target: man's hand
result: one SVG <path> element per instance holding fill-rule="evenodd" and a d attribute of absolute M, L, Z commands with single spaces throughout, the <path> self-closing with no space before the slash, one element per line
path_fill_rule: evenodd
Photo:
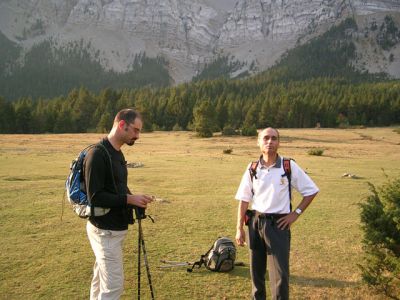
<path fill-rule="evenodd" d="M 238 228 L 237 230 L 235 239 L 238 246 L 242 246 L 246 245 L 245 238 L 245 232 L 243 228 L 242 226 L 242 228 Z"/>
<path fill-rule="evenodd" d="M 147 195 L 132 195 L 128 194 L 127 197 L 127 203 L 128 205 L 132 205 L 146 209 L 148 203 L 152 202 L 154 197 Z"/>
<path fill-rule="evenodd" d="M 284 229 L 290 229 L 291 224 L 293 224 L 297 219 L 299 215 L 297 213 L 293 212 L 292 212 L 287 215 L 278 219 L 277 222 L 278 228 L 283 230 Z"/>

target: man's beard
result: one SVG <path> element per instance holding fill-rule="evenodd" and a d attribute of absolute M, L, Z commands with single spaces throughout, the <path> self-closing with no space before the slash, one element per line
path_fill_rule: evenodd
<path fill-rule="evenodd" d="M 134 139 L 129 141 L 126 143 L 128 146 L 133 146 L 135 143 L 136 139 Z"/>

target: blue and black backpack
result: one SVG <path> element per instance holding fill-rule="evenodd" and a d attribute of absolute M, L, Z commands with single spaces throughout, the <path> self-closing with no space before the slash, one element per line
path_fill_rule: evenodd
<path fill-rule="evenodd" d="M 65 187 L 68 201 L 70 202 L 74 211 L 79 217 L 83 218 L 87 218 L 91 216 L 100 216 L 104 215 L 108 213 L 110 209 L 109 208 L 95 207 L 90 205 L 90 200 L 87 195 L 87 191 L 84 178 L 84 160 L 89 150 L 95 147 L 103 150 L 107 155 L 109 159 L 110 169 L 114 184 L 115 185 L 114 177 L 112 173 L 112 164 L 110 155 L 108 151 L 103 144 L 99 143 L 88 146 L 84 149 L 78 154 L 77 158 L 72 161 L 70 167 L 70 173 L 66 180 Z"/>

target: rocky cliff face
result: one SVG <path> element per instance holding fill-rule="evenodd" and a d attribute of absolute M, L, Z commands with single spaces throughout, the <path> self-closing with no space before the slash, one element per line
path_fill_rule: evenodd
<path fill-rule="evenodd" d="M 400 1 L 396 0 L 252 0 L 195 0 L 189 1 L 177 0 L 14 0 L 1 0 L 0 5 L 0 30 L 9 37 L 28 47 L 35 42 L 50 37 L 63 42 L 80 39 L 91 41 L 92 45 L 100 50 L 105 66 L 119 70 L 125 69 L 136 52 L 145 51 L 150 55 L 163 54 L 170 62 L 171 72 L 176 81 L 190 80 L 200 65 L 218 53 L 231 54 L 243 61 L 256 61 L 261 69 L 268 67 L 289 47 L 293 47 L 298 39 L 328 26 L 350 15 L 374 17 L 383 13 L 400 14 Z"/>
<path fill-rule="evenodd" d="M 280 0 L 276 1 L 272 0 L 256 1 L 257 0 L 248 1 L 242 0 L 237 3 L 234 11 L 230 15 L 222 27 L 220 41 L 220 45 L 229 44 L 238 45 L 244 42 L 269 39 L 274 40 L 286 40 L 295 38 L 302 33 L 311 25 L 316 25 L 328 22 L 333 22 L 342 16 L 347 7 L 346 3 L 339 1 L 331 1 L 323 4 L 323 1 L 311 0 L 306 1 L 302 0 L 296 0 L 288 1 Z"/>
<path fill-rule="evenodd" d="M 382 12 L 399 12 L 400 8 L 400 2 L 395 0 L 378 0 L 380 1 L 372 0 L 354 0 L 352 5 L 354 8 L 354 13 L 358 15 L 368 15 L 373 13 Z"/>

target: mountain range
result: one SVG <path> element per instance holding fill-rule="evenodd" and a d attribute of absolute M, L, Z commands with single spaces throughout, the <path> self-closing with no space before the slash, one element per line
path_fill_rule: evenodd
<path fill-rule="evenodd" d="M 226 56 L 241 63 L 229 76 L 234 77 L 242 73 L 251 74 L 265 70 L 274 65 L 288 50 L 301 46 L 349 17 L 355 20 L 357 28 L 349 33 L 356 48 L 356 55 L 351 64 L 358 70 L 373 73 L 384 72 L 394 78 L 400 78 L 400 0 L 215 0 L 72 0 L 0 0 L 0 30 L 9 41 L 22 49 L 22 56 L 27 53 L 36 45 L 48 41 L 53 48 L 68 47 L 75 42 L 87 45 L 91 56 L 99 61 L 104 69 L 116 72 L 127 72 L 139 54 L 144 53 L 149 57 L 160 57 L 167 62 L 167 68 L 174 84 L 190 81 L 218 57 Z M 1 73 L 6 72 L 6 64 Z"/>

